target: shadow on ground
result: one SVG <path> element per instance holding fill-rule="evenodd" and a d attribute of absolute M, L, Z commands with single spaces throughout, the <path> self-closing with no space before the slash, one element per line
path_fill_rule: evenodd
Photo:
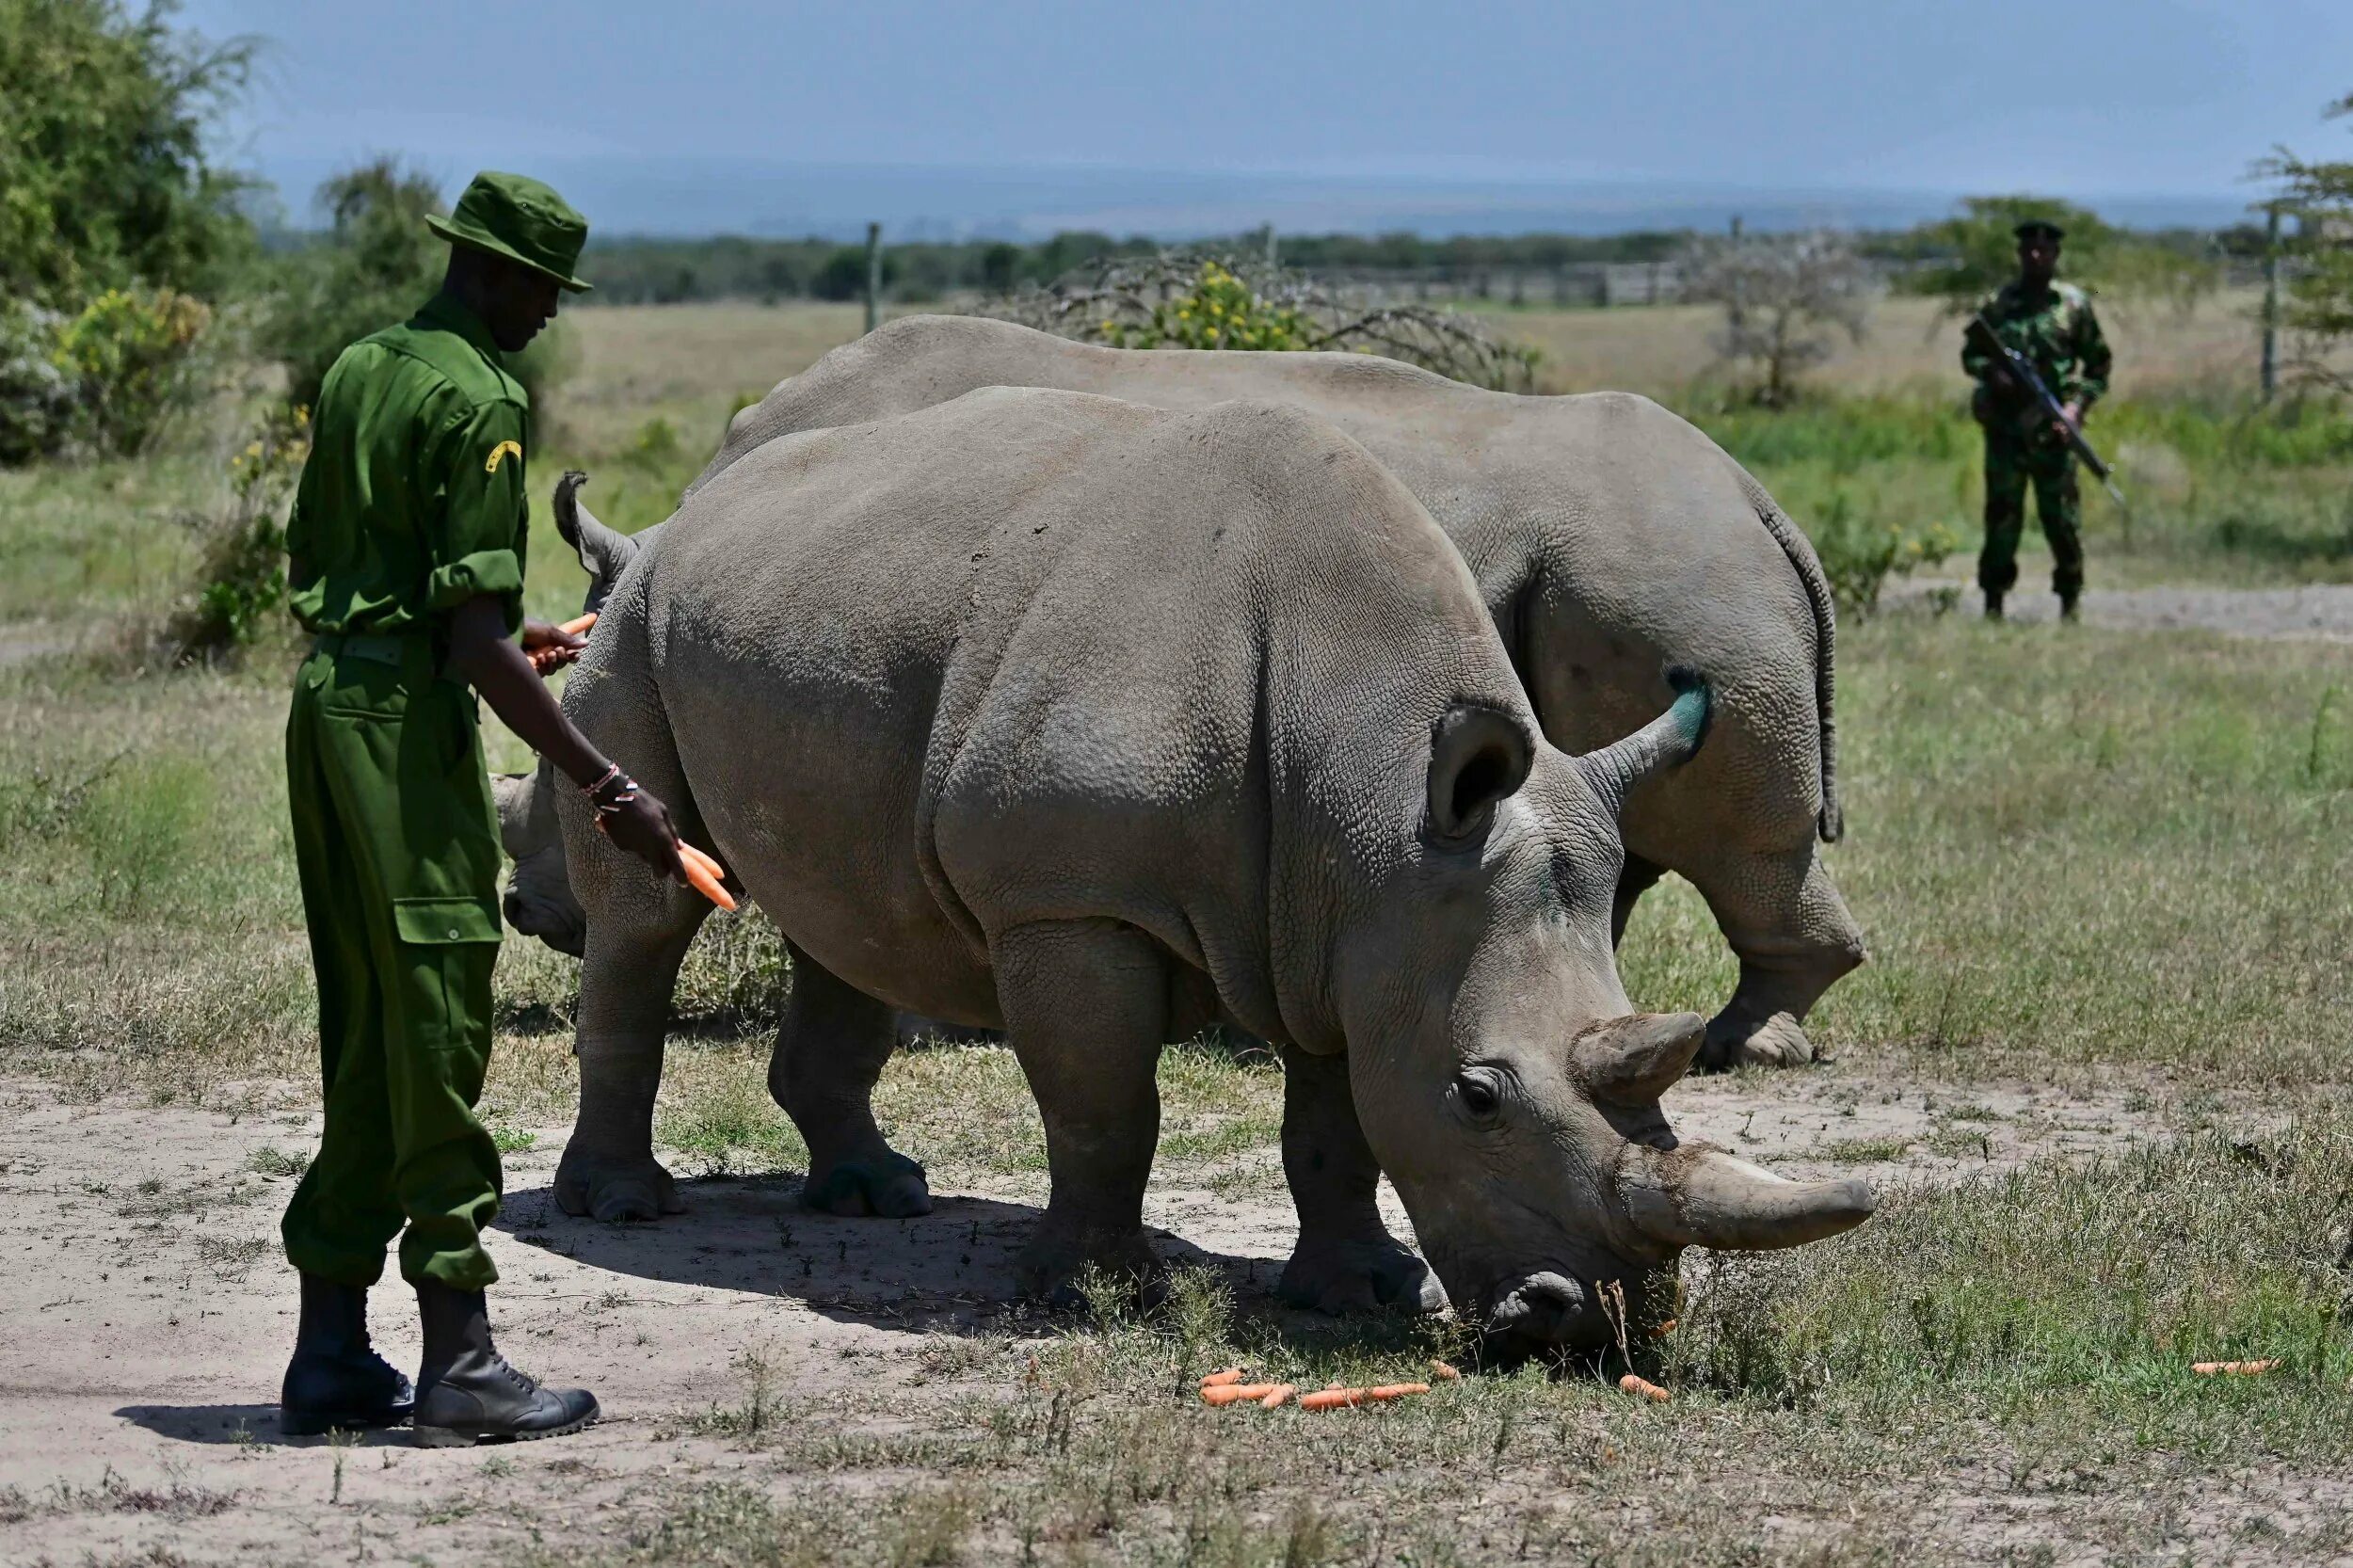
<path fill-rule="evenodd" d="M 411 1438 L 406 1428 L 376 1430 L 351 1434 L 288 1436 L 280 1431 L 280 1408 L 275 1402 L 188 1405 L 136 1404 L 119 1407 L 114 1416 L 162 1437 L 197 1444 L 244 1446 L 259 1444 L 293 1448 L 328 1447 L 338 1443 L 357 1447 L 411 1446 Z"/>
<path fill-rule="evenodd" d="M 913 1333 L 970 1332 L 1005 1327 L 1007 1318 L 1048 1318 L 1042 1309 L 1016 1297 L 1012 1265 L 1043 1214 L 1034 1205 L 949 1194 L 936 1195 L 933 1213 L 914 1219 L 837 1218 L 800 1207 L 801 1173 L 780 1172 L 747 1177 L 713 1176 L 678 1183 L 688 1212 L 651 1224 L 605 1224 L 566 1215 L 546 1187 L 509 1193 L 495 1226 L 519 1241 L 618 1276 L 769 1297 L 797 1304 L 828 1318 Z M 1164 1263 L 1215 1269 L 1244 1301 L 1272 1291 L 1280 1265 L 1267 1260 L 1209 1252 L 1161 1229 L 1146 1232 Z"/>

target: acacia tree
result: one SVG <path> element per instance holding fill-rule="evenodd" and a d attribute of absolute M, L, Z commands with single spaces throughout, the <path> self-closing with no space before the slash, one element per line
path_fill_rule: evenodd
<path fill-rule="evenodd" d="M 2302 340 L 2292 367 L 2301 377 L 2344 391 L 2353 391 L 2353 377 L 2329 361 L 2330 351 L 2353 340 L 2353 161 L 2307 162 L 2283 149 L 2258 166 L 2257 173 L 2281 181 L 2282 208 L 2299 217 L 2299 235 L 2293 246 L 2296 266 L 2283 313 L 2285 327 Z M 2327 119 L 2353 116 L 2353 93 L 2325 109 Z"/>
<path fill-rule="evenodd" d="M 1754 395 L 1766 407 L 1783 407 L 1795 395 L 1797 376 L 1806 368 L 1828 357 L 1838 334 L 1859 344 L 1866 335 L 1871 307 L 1881 288 L 1876 274 L 1847 236 L 1828 230 L 1710 241 L 1695 248 L 1683 264 L 1682 288 L 1686 298 L 1722 305 L 1727 318 L 1715 344 L 1726 360 L 1753 365 L 1757 379 Z"/>

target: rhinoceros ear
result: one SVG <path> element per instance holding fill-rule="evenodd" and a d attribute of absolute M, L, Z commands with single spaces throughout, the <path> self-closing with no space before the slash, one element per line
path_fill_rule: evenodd
<path fill-rule="evenodd" d="M 1580 1034 L 1572 1049 L 1577 1076 L 1594 1100 L 1628 1106 L 1651 1105 L 1685 1075 L 1705 1038 L 1705 1020 L 1694 1013 L 1664 1015 L 1632 1015 L 1601 1022 Z"/>
<path fill-rule="evenodd" d="M 1497 804 L 1515 792 L 1525 781 L 1532 764 L 1532 744 L 1520 725 L 1511 715 L 1492 708 L 1465 702 L 1451 709 L 1435 726 L 1428 781 L 1428 822 L 1430 833 L 1441 840 L 1465 840 L 1483 830 Z"/>
<path fill-rule="evenodd" d="M 558 534 L 574 550 L 584 569 L 591 577 L 591 587 L 584 609 L 598 610 L 616 581 L 640 550 L 640 540 L 613 530 L 595 518 L 578 499 L 578 490 L 589 481 L 584 472 L 568 471 L 559 479 L 551 504 Z"/>
<path fill-rule="evenodd" d="M 1711 697 L 1706 684 L 1686 671 L 1670 671 L 1670 680 L 1679 695 L 1664 713 L 1639 731 L 1609 746 L 1578 756 L 1574 760 L 1591 786 L 1615 815 L 1635 787 L 1656 773 L 1689 760 L 1699 749 L 1711 713 Z"/>

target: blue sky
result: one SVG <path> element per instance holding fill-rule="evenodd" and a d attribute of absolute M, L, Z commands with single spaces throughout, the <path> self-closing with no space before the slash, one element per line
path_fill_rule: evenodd
<path fill-rule="evenodd" d="M 298 218 L 306 186 L 326 169 L 373 152 L 402 152 L 454 184 L 481 165 L 542 171 L 601 197 L 605 229 L 839 227 L 861 202 L 893 220 L 1016 226 L 1091 218 L 1182 228 L 1263 206 L 1360 224 L 1407 210 L 1439 227 L 1460 212 L 1566 201 L 1625 216 L 1668 205 L 1779 201 L 1795 213 L 1934 202 L 1963 191 L 2037 189 L 2090 200 L 2184 199 L 2220 213 L 2249 199 L 2240 174 L 2275 142 L 2353 152 L 2344 126 L 2320 122 L 2322 104 L 2353 90 L 2353 3 L 2344 0 L 2073 0 L 2046 4 L 1829 0 L 1437 5 L 1380 1 L 1090 6 L 1043 0 L 970 4 L 403 0 L 398 6 L 190 0 L 182 20 L 213 37 L 251 33 L 268 40 L 258 92 L 231 136 L 232 151 L 285 186 Z"/>

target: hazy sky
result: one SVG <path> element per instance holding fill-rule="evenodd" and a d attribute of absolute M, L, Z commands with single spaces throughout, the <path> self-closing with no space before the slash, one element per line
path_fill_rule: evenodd
<path fill-rule="evenodd" d="M 1378 0 L 1123 5 L 1004 0 L 989 5 L 649 0 L 403 0 L 396 5 L 189 0 L 183 21 L 215 37 L 248 32 L 268 40 L 263 79 L 234 145 L 265 172 L 311 168 L 377 152 L 405 152 L 454 183 L 476 167 L 748 158 L 764 165 L 1094 166 L 1477 182 L 1650 181 L 1729 186 L 2182 195 L 2243 200 L 2242 170 L 2276 142 L 2353 154 L 2345 125 L 2320 122 L 2322 104 L 2353 90 L 2353 0 L 2064 0 L 2043 5 L 1879 0 L 1676 0 L 1433 5 Z"/>

